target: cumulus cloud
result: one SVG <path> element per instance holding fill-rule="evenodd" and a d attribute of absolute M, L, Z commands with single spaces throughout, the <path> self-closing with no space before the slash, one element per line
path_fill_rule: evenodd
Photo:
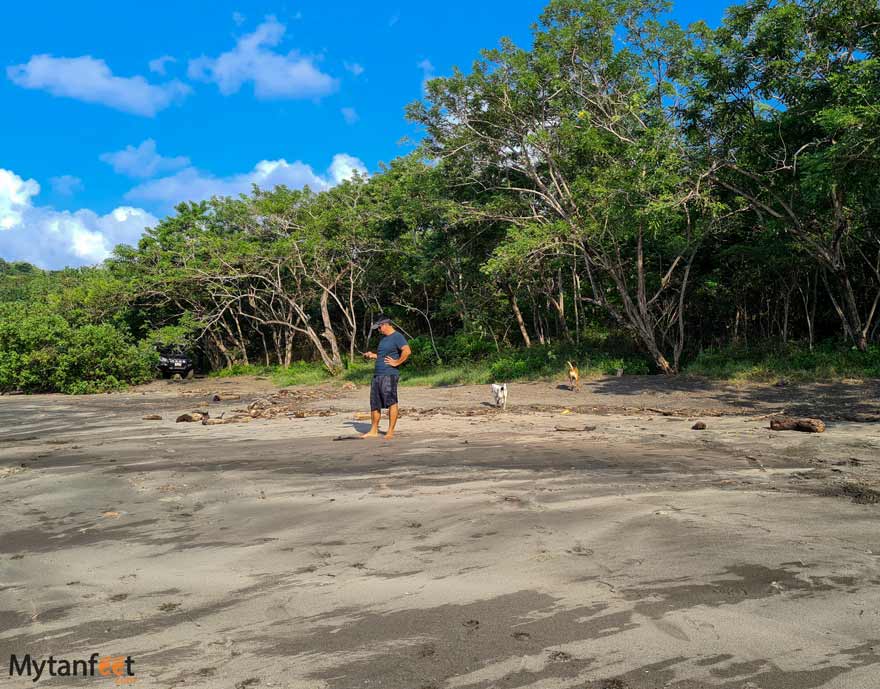
<path fill-rule="evenodd" d="M 150 71 L 164 76 L 166 72 L 166 64 L 178 62 L 175 57 L 167 55 L 165 55 L 158 58 L 151 60 L 148 64 Z"/>
<path fill-rule="evenodd" d="M 186 156 L 167 157 L 161 156 L 158 152 L 155 140 L 147 139 L 136 147 L 130 145 L 120 151 L 105 153 L 100 156 L 101 160 L 111 165 L 115 172 L 138 178 L 149 178 L 161 173 L 170 172 L 188 166 L 190 161 Z"/>
<path fill-rule="evenodd" d="M 99 215 L 89 209 L 73 211 L 58 211 L 50 207 L 35 205 L 32 199 L 40 192 L 40 185 L 33 179 L 25 180 L 10 170 L 0 169 L 0 256 L 9 261 L 27 261 L 39 266 L 50 269 L 98 263 L 106 258 L 118 243 L 135 244 L 146 227 L 155 225 L 159 220 L 143 209 L 127 206 L 118 207 L 106 215 Z"/>
<path fill-rule="evenodd" d="M 39 193 L 40 188 L 38 183 L 32 179 L 26 181 L 10 171 L 0 168 L 0 230 L 9 230 L 21 224 L 24 210 L 30 205 L 30 199 Z"/>
<path fill-rule="evenodd" d="M 365 166 L 361 160 L 357 158 L 344 153 L 335 154 L 328 171 L 332 185 L 338 184 L 355 176 L 355 174 L 362 175 L 366 175 L 367 171 Z"/>
<path fill-rule="evenodd" d="M 105 61 L 88 56 L 73 58 L 58 58 L 45 54 L 32 56 L 27 63 L 7 67 L 7 76 L 14 83 L 24 88 L 43 90 L 60 97 L 67 97 L 86 102 L 102 104 L 115 109 L 134 114 L 151 117 L 190 92 L 190 88 L 176 79 L 162 84 L 150 84 L 142 76 L 126 77 L 115 76 Z"/>
<path fill-rule="evenodd" d="M 262 99 L 301 98 L 317 98 L 336 90 L 337 80 L 316 68 L 313 57 L 299 55 L 295 50 L 285 54 L 271 50 L 280 44 L 287 28 L 273 17 L 268 17 L 255 31 L 240 38 L 233 49 L 214 58 L 204 56 L 190 61 L 187 74 L 193 79 L 216 83 L 221 93 L 227 95 L 237 93 L 245 83 L 252 82 L 255 96 Z"/>
<path fill-rule="evenodd" d="M 360 119 L 355 109 L 350 107 L 344 107 L 340 110 L 346 123 L 350 125 L 355 123 Z"/>
<path fill-rule="evenodd" d="M 71 196 L 84 188 L 82 180 L 76 176 L 66 175 L 50 177 L 50 184 L 54 192 L 62 196 Z"/>
<path fill-rule="evenodd" d="M 189 166 L 173 175 L 142 183 L 126 193 L 125 199 L 159 204 L 169 207 L 184 201 L 195 201 L 208 199 L 214 196 L 234 196 L 249 193 L 253 184 L 265 190 L 281 185 L 296 188 L 307 186 L 316 191 L 325 190 L 351 177 L 356 173 L 367 175 L 366 166 L 357 158 L 344 153 L 335 155 L 327 171 L 323 174 L 316 173 L 311 166 L 300 161 L 289 162 L 284 159 L 272 160 L 263 160 L 257 163 L 251 171 L 226 177 L 218 177 Z"/>
<path fill-rule="evenodd" d="M 355 76 L 360 76 L 365 70 L 363 66 L 358 63 L 354 62 L 355 63 L 344 62 L 344 68 Z"/>

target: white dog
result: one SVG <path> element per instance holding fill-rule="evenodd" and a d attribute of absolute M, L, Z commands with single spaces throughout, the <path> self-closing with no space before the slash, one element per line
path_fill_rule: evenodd
<path fill-rule="evenodd" d="M 496 407 L 502 407 L 506 410 L 508 394 L 508 387 L 506 383 L 500 384 L 492 384 L 491 388 Z"/>

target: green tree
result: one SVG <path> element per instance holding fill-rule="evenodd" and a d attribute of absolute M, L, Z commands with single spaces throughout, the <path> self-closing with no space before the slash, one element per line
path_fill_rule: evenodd
<path fill-rule="evenodd" d="M 665 373 L 677 372 L 685 341 L 685 299 L 692 263 L 707 225 L 704 175 L 683 144 L 678 117 L 679 84 L 673 82 L 674 67 L 687 43 L 676 24 L 661 24 L 657 18 L 664 5 L 646 0 L 626 0 L 608 3 L 595 0 L 553 0 L 542 15 L 530 51 L 504 40 L 500 49 L 485 52 L 468 75 L 460 72 L 428 83 L 428 103 L 411 105 L 408 115 L 426 128 L 425 153 L 435 159 L 453 184 L 468 184 L 482 192 L 480 202 L 463 206 L 464 211 L 519 227 L 511 244 L 501 246 L 490 272 L 514 265 L 511 248 L 521 247 L 520 265 L 533 264 L 536 273 L 545 276 L 543 290 L 564 324 L 564 284 L 561 266 L 583 274 L 586 288 L 577 301 L 601 308 L 632 333 Z M 542 266 L 540 258 L 560 265 Z M 617 48 L 622 37 L 630 47 Z"/>
<path fill-rule="evenodd" d="M 786 232 L 811 256 L 820 270 L 827 294 L 846 334 L 860 350 L 866 350 L 880 302 L 880 233 L 878 229 L 878 138 L 880 110 L 880 65 L 877 54 L 880 7 L 875 0 L 754 0 L 730 9 L 722 27 L 715 32 L 700 28 L 700 47 L 692 52 L 693 90 L 685 111 L 692 137 L 711 160 L 712 178 L 732 195 L 730 206 L 745 205 L 755 213 L 758 228 L 765 233 Z"/>

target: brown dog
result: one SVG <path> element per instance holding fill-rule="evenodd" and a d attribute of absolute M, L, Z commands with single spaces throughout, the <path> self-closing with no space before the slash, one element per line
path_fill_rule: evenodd
<path fill-rule="evenodd" d="M 573 365 L 570 361 L 566 361 L 569 368 L 568 375 L 569 382 L 571 390 L 578 391 L 579 389 L 579 371 L 577 367 Z"/>

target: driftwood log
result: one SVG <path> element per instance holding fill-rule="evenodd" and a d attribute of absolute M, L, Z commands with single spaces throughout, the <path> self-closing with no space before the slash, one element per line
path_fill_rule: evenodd
<path fill-rule="evenodd" d="M 800 419 L 785 417 L 778 417 L 770 419 L 770 429 L 777 431 L 791 430 L 812 433 L 823 433 L 826 429 L 825 423 L 821 419 L 805 418 Z"/>

